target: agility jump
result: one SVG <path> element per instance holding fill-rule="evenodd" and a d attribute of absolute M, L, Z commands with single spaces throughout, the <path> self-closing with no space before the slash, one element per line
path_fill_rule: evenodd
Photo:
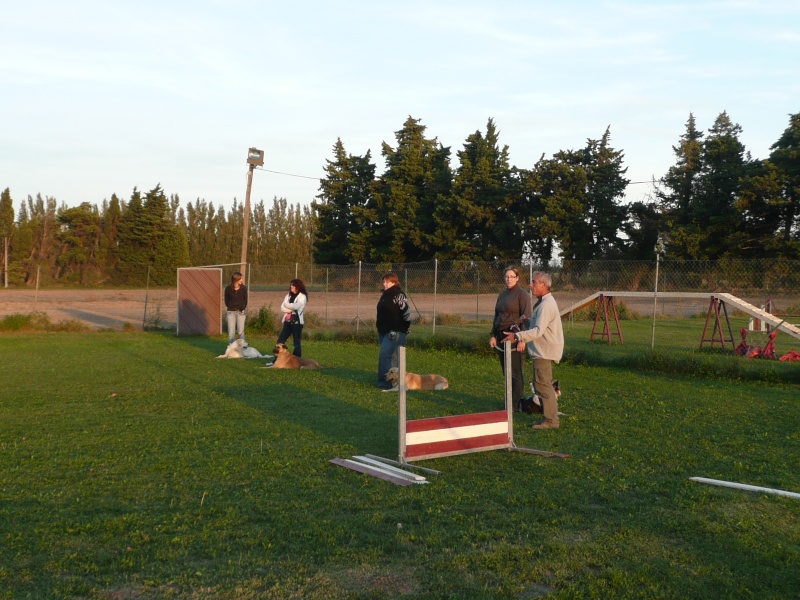
<path fill-rule="evenodd" d="M 426 479 L 402 469 L 410 468 L 439 476 L 439 471 L 409 463 L 408 459 L 419 460 L 485 451 L 504 449 L 556 458 L 569 458 L 569 455 L 517 447 L 513 438 L 513 422 L 511 380 L 511 342 L 505 342 L 505 410 L 415 420 L 407 421 L 406 406 L 406 348 L 402 346 L 398 349 L 398 381 L 399 403 L 398 428 L 399 451 L 397 461 L 369 454 L 362 456 L 354 456 L 352 460 L 335 458 L 329 462 L 403 486 L 428 483 Z"/>
<path fill-rule="evenodd" d="M 514 442 L 511 379 L 511 342 L 505 342 L 505 409 L 497 411 L 413 420 L 407 420 L 407 410 L 405 377 L 406 365 L 406 350 L 404 346 L 398 349 L 399 385 L 399 416 L 398 420 L 399 460 L 400 464 L 408 464 L 409 459 L 419 460 L 478 452 L 502 449 L 542 455 L 550 457 L 567 458 L 569 455 L 517 447 Z"/>

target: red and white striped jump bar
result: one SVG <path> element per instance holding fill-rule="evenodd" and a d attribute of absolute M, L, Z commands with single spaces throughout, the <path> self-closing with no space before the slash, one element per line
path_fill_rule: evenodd
<path fill-rule="evenodd" d="M 507 410 L 406 421 L 405 458 L 423 459 L 456 455 L 471 452 L 510 448 L 511 444 L 509 415 Z"/>

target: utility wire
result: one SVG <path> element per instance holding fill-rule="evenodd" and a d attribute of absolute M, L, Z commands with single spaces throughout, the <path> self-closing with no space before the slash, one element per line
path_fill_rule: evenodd
<path fill-rule="evenodd" d="M 321 181 L 321 179 L 317 177 L 305 176 L 271 170 L 266 169 L 262 168 L 258 168 L 257 170 L 261 170 L 267 172 L 300 178 L 310 179 L 314 180 Z"/>
<path fill-rule="evenodd" d="M 294 174 L 266 169 L 262 167 L 257 167 L 257 170 L 283 175 L 300 178 L 310 179 L 319 181 L 323 180 L 321 178 L 301 175 Z M 651 184 L 653 181 L 637 181 L 633 182 L 629 182 L 628 185 L 643 184 Z"/>

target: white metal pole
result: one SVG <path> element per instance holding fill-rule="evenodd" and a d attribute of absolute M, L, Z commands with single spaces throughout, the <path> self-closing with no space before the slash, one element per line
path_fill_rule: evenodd
<path fill-rule="evenodd" d="M 398 347 L 398 386 L 399 390 L 398 425 L 399 455 L 398 459 L 401 463 L 405 463 L 406 441 L 406 428 L 407 408 L 406 404 L 407 400 L 406 389 L 406 350 L 405 346 Z"/>
<path fill-rule="evenodd" d="M 507 412 L 507 416 L 509 424 L 513 424 L 513 410 L 512 387 L 512 368 L 511 364 L 512 358 L 511 354 L 512 350 L 512 344 L 509 340 L 503 343 L 504 353 L 505 393 L 505 405 Z M 510 441 L 513 447 L 513 427 L 509 427 L 509 431 Z"/>
<path fill-rule="evenodd" d="M 791 492 L 782 490 L 751 485 L 699 477 L 690 477 L 689 479 L 692 481 L 730 488 L 774 494 L 793 498 L 800 499 L 800 493 Z"/>

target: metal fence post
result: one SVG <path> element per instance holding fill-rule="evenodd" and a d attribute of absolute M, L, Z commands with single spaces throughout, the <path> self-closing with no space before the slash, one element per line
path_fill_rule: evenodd
<path fill-rule="evenodd" d="M 358 290 L 357 294 L 356 317 L 356 335 L 357 337 L 359 332 L 360 318 L 360 306 L 361 284 L 361 279 L 362 261 L 359 260 L 358 265 Z"/>
<path fill-rule="evenodd" d="M 478 321 L 479 319 L 479 309 L 480 287 L 480 271 L 476 263 L 473 264 L 475 268 L 476 282 L 476 307 L 475 320 Z"/>
<path fill-rule="evenodd" d="M 436 306 L 437 290 L 438 268 L 438 259 L 434 259 L 434 283 L 433 306 L 432 331 L 432 335 L 435 335 L 436 319 Z"/>

